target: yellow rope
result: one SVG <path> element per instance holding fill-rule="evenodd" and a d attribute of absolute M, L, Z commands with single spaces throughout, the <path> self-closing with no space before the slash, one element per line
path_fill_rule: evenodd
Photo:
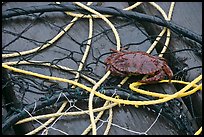
<path fill-rule="evenodd" d="M 154 42 L 147 51 L 147 53 L 150 53 L 154 48 L 158 42 L 164 34 L 166 31 L 167 30 L 167 37 L 165 43 L 165 45 L 162 50 L 160 55 L 158 56 L 161 57 L 163 56 L 162 52 L 163 54 L 166 50 L 169 44 L 170 40 L 170 30 L 169 28 L 168 30 L 165 26 L 158 36 Z M 171 3 L 168 15 L 168 17 L 162 8 L 157 4 L 153 2 L 149 2 L 149 4 L 150 4 L 158 10 L 162 15 L 165 19 L 165 20 L 169 21 L 170 20 L 172 16 L 173 10 L 175 3 L 176 2 L 173 2 Z"/>
<path fill-rule="evenodd" d="M 109 130 L 110 130 L 113 116 L 113 111 L 111 107 L 109 110 L 109 116 L 107 126 L 104 132 L 104 135 L 108 135 Z"/>
<path fill-rule="evenodd" d="M 98 81 L 93 87 L 90 94 L 89 99 L 89 111 L 90 111 L 89 113 L 92 126 L 92 131 L 94 136 L 95 135 L 97 134 L 96 129 L 96 125 L 94 121 L 94 117 L 92 105 L 92 101 L 94 96 L 93 90 L 94 92 L 103 82 L 110 74 L 110 71 L 108 71 L 101 80 Z M 92 13 L 96 14 L 97 15 L 107 23 L 111 28 L 113 32 L 116 37 L 114 38 L 116 38 L 117 50 L 120 50 L 120 39 L 117 31 L 112 23 L 104 16 L 98 12 L 90 8 L 79 2 L 75 2 L 73 3 L 87 10 Z"/>
<path fill-rule="evenodd" d="M 147 53 L 153 52 L 152 51 L 155 47 L 158 42 L 166 31 L 166 27 L 164 27 L 162 31 L 160 33 L 156 39 L 147 51 Z M 168 18 L 166 14 L 162 8 L 157 4 L 153 2 L 149 2 L 149 4 L 153 6 L 155 8 L 161 13 L 165 20 L 168 20 Z"/>
<path fill-rule="evenodd" d="M 147 53 L 151 53 L 152 51 L 155 47 L 158 42 L 164 34 L 166 32 L 166 28 L 163 28 L 163 29 L 157 37 L 156 39 L 146 52 Z"/>
<path fill-rule="evenodd" d="M 70 12 L 66 12 L 66 14 L 67 14 L 74 17 L 83 18 L 102 18 L 99 16 L 94 14 L 92 15 L 85 15 L 83 14 Z M 131 10 L 135 8 L 141 4 L 142 4 L 142 2 L 138 2 L 128 7 L 123 9 L 124 10 Z M 102 15 L 107 18 L 112 17 L 112 15 Z"/>
<path fill-rule="evenodd" d="M 92 39 L 93 29 L 93 22 L 92 18 L 89 18 L 89 34 L 86 48 L 83 56 L 78 68 L 78 71 L 75 77 L 75 81 L 78 82 L 79 78 L 79 73 L 80 75 L 79 71 L 81 71 L 85 62 L 85 61 L 87 58 L 90 48 L 91 40 L 92 40 L 91 37 Z M 91 129 L 90 127 L 92 126 L 89 126 L 84 132 L 85 134 L 87 130 L 87 132 Z M 103 113 L 104 112 L 100 112 L 98 116 L 96 117 L 99 118 L 100 118 Z M 93 2 L 89 2 L 88 4 L 87 2 L 87 5 L 91 5 L 92 3 Z M 73 88 L 75 88 L 74 84 L 72 87 Z M 69 14 L 68 12 L 65 14 Z M 97 122 L 97 120 L 94 121 Z"/>
<path fill-rule="evenodd" d="M 103 99 L 111 101 L 117 103 L 129 105 L 146 105 L 162 103 L 166 101 L 170 100 L 176 97 L 181 93 L 185 92 L 202 79 L 202 75 L 199 76 L 187 85 L 182 89 L 176 93 L 163 99 L 154 100 L 148 101 L 132 101 L 120 99 L 113 98 L 105 95 L 96 91 L 94 91 L 90 88 L 80 83 L 76 82 L 72 80 L 65 79 L 57 77 L 49 76 L 44 75 L 28 71 L 27 71 L 20 69 L 16 68 L 3 64 L 2 63 L 2 67 L 7 69 L 10 70 L 20 73 L 28 75 L 30 75 L 41 78 L 50 80 L 54 80 L 62 82 L 66 82 L 77 86 L 86 90 L 90 92 L 92 91 L 95 95 Z"/>
<path fill-rule="evenodd" d="M 55 117 L 54 117 L 50 119 L 35 129 L 24 135 L 32 135 L 37 133 L 44 128 L 46 128 L 51 122 L 55 120 Z M 66 106 L 68 102 L 66 101 L 65 101 L 56 113 L 61 113 Z"/>
<path fill-rule="evenodd" d="M 101 82 L 104 82 L 106 78 L 110 75 L 110 71 L 108 71 L 98 82 L 94 85 L 90 92 L 89 101 L 89 111 L 90 119 L 92 123 L 92 127 L 93 135 L 96 135 L 97 134 L 96 130 L 96 126 L 94 122 L 94 118 L 92 104 L 93 99 L 95 90 L 103 83 Z"/>
<path fill-rule="evenodd" d="M 57 69 L 61 69 L 65 71 L 67 71 L 74 74 L 77 74 L 77 72 L 72 69 L 71 68 L 59 65 L 54 65 L 50 63 L 45 63 L 42 61 L 38 61 L 30 60 L 29 62 L 25 61 L 21 61 L 7 62 L 1 64 L 12 65 L 33 65 L 38 66 L 36 65 L 42 66 L 46 66 L 51 67 Z M 81 78 L 82 77 L 88 81 L 93 84 L 96 84 L 95 80 L 91 79 L 91 78 L 86 76 L 86 75 L 81 74 Z"/>
<path fill-rule="evenodd" d="M 93 32 L 93 22 L 92 18 L 89 18 L 89 32 L 87 44 L 84 54 L 80 63 L 78 69 L 77 73 L 75 77 L 76 80 L 74 81 L 78 81 L 79 79 L 80 72 L 79 74 L 80 70 L 81 71 L 86 60 L 90 50 L 92 38 L 91 40 Z M 73 86 L 72 88 L 74 88 Z"/>
<path fill-rule="evenodd" d="M 87 6 L 86 6 L 83 4 L 78 2 L 74 2 L 74 3 L 82 8 L 86 9 L 87 10 L 92 13 L 97 15 L 107 23 L 111 28 L 115 36 L 117 36 L 116 39 L 117 50 L 120 50 L 121 45 L 120 47 L 120 41 L 118 33 L 116 29 L 112 23 L 104 16 L 98 12 L 92 9 Z"/>
<path fill-rule="evenodd" d="M 85 110 L 83 111 L 68 112 L 54 113 L 48 114 L 35 116 L 23 119 L 18 121 L 16 124 L 20 124 L 35 120 L 40 119 L 45 119 L 54 117 L 65 116 L 74 116 L 78 115 L 89 114 L 89 111 L 87 110 Z M 93 109 L 93 112 L 97 112 L 106 110 L 107 109 L 111 108 L 119 104 L 115 103 L 112 103 L 106 106 L 101 107 Z"/>
<path fill-rule="evenodd" d="M 163 57 L 163 53 L 165 53 L 167 49 L 168 45 L 169 47 L 170 37 L 170 29 L 165 27 L 166 30 L 167 28 L 167 37 L 164 45 L 165 45 L 162 50 L 160 54 L 159 53 L 159 57 Z M 170 8 L 168 16 L 167 21 L 171 20 L 172 15 L 174 6 L 175 4 L 175 2 L 172 2 Z"/>
<path fill-rule="evenodd" d="M 78 18 L 77 17 L 75 18 L 70 22 L 72 23 L 70 23 L 51 40 L 41 46 L 30 50 L 24 51 L 18 53 L 2 54 L 2 58 L 7 58 L 20 56 L 30 54 L 35 52 L 40 51 L 50 46 L 62 36 L 71 28 L 74 23 Z"/>
<path fill-rule="evenodd" d="M 163 9 L 157 4 L 153 2 L 149 2 L 149 4 L 156 8 L 162 15 L 165 19 L 166 20 L 170 20 L 172 15 L 173 9 L 175 3 L 173 1 L 170 7 L 169 13 L 167 18 L 167 16 Z M 156 39 L 146 52 L 147 53 L 151 53 L 153 49 L 154 49 L 158 42 L 164 34 L 166 32 L 167 28 L 165 26 L 163 29 L 157 37 Z M 162 52 L 163 54 L 166 50 L 170 40 L 170 30 L 168 29 L 167 33 L 167 37 L 164 48 L 163 47 Z M 125 83 L 129 78 L 130 77 L 125 77 L 122 81 L 122 83 Z M 147 75 L 146 76 L 142 78 L 142 80 L 146 79 Z M 164 55 L 162 54 L 158 55 L 161 57 Z"/>
<path fill-rule="evenodd" d="M 147 91 L 141 89 L 135 88 L 141 85 L 146 85 L 138 82 L 135 82 L 129 85 L 129 87 L 130 89 L 138 93 L 148 95 L 153 97 L 164 98 L 172 95 L 159 93 Z M 202 88 L 202 84 L 198 85 L 193 85 L 191 86 L 195 88 L 192 90 L 178 95 L 177 98 L 178 98 L 190 95 L 194 93 L 198 90 L 201 90 Z M 172 83 L 181 83 L 189 84 L 191 83 L 184 82 L 182 81 L 172 80 Z M 165 82 L 167 83 L 170 81 L 168 80 L 163 80 L 159 82 L 161 82 L 161 83 Z"/>
<path fill-rule="evenodd" d="M 193 135 L 200 135 L 202 131 L 202 125 L 198 131 L 195 131 L 197 132 Z"/>
<path fill-rule="evenodd" d="M 76 74 L 75 78 L 77 82 L 79 78 L 79 71 L 81 71 L 83 67 L 83 65 L 85 62 L 87 58 L 88 54 L 90 50 L 90 47 L 92 39 L 91 40 L 93 33 L 93 21 L 91 17 L 89 20 L 89 32 L 87 44 L 84 54 L 78 68 L 78 72 L 76 72 Z M 94 2 L 88 2 L 87 5 L 90 5 Z M 55 2 L 58 4 L 60 4 L 60 2 Z M 67 15 L 69 14 L 65 12 Z"/>
<path fill-rule="evenodd" d="M 92 128 L 92 124 L 88 126 L 81 135 L 85 135 L 88 134 L 88 133 L 91 129 Z M 104 110 L 103 110 L 101 111 L 100 111 L 96 118 L 94 122 L 97 123 L 98 120 L 100 119 L 104 112 Z M 106 101 L 103 106 L 104 107 L 108 106 L 109 102 L 110 101 Z M 111 109 L 111 108 L 112 107 L 108 108 Z M 94 113 L 94 108 L 93 111 Z"/>
<path fill-rule="evenodd" d="M 53 121 L 56 119 L 54 118 L 52 118 L 50 119 L 40 126 L 27 134 L 30 135 L 34 134 L 38 132 L 48 125 Z M 58 113 L 62 112 L 62 110 L 67 106 L 65 105 L 69 102 L 65 101 L 63 103 L 57 112 Z M 90 27 L 91 25 L 90 30 L 91 32 L 89 33 L 89 37 L 92 37 L 92 19 L 90 17 L 91 22 L 90 23 Z M 84 62 L 86 58 L 88 53 L 84 53 L 84 55 L 82 59 L 83 63 L 84 63 Z M 80 71 L 82 69 L 83 65 L 84 64 L 81 65 L 80 63 L 78 71 L 79 70 Z M 76 76 L 77 79 L 75 80 L 78 81 L 79 75 L 79 73 L 77 73 Z M 75 21 L 79 18 L 75 18 L 73 20 Z M 74 24 L 72 22 L 70 27 Z M 88 44 L 90 44 L 90 40 L 89 39 Z M 90 4 L 92 3 L 88 3 L 88 5 Z M 86 52 L 88 52 L 87 49 Z"/>
<path fill-rule="evenodd" d="M 21 52 L 21 55 L 25 55 L 34 52 L 35 50 L 33 50 L 29 52 Z M 116 31 L 113 30 L 114 32 L 116 32 L 115 35 L 117 35 L 118 37 L 116 37 L 116 40 L 118 41 L 119 39 L 117 40 L 117 39 L 119 37 Z M 73 22 L 77 20 L 77 18 L 74 18 L 75 20 L 72 21 Z M 41 49 L 46 48 L 43 45 Z M 75 76 L 78 77 L 79 74 Z M 92 3 L 88 3 L 88 5 Z M 80 70 L 81 66 L 79 67 Z M 114 28 L 114 25 L 113 28 Z M 51 43 L 51 42 L 48 42 Z M 14 55 L 14 54 L 11 54 Z M 4 58 L 4 55 L 3 55 Z M 89 36 L 91 36 L 89 35 Z M 119 42 L 119 43 L 121 43 Z M 117 46 L 117 47 L 119 47 Z M 83 59 L 85 59 L 83 58 Z M 107 22 L 107 21 L 106 21 Z M 70 26 L 71 27 L 71 26 Z M 13 57 L 13 56 L 12 56 Z M 84 57 L 84 56 L 83 57 Z"/>

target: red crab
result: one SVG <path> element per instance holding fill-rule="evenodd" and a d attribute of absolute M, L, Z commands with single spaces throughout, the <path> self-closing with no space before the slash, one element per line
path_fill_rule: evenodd
<path fill-rule="evenodd" d="M 154 83 L 158 81 L 163 79 L 165 75 L 167 75 L 169 79 L 169 83 L 170 82 L 173 76 L 173 73 L 169 66 L 167 64 L 165 59 L 160 57 L 153 56 L 145 52 L 139 51 L 118 51 L 114 49 L 111 49 L 114 53 L 110 55 L 110 56 L 106 58 L 105 62 L 107 66 L 107 70 L 110 70 L 112 74 L 112 75 L 119 76 L 135 75 L 146 74 L 151 76 L 144 80 L 140 80 L 139 82 L 148 83 Z"/>

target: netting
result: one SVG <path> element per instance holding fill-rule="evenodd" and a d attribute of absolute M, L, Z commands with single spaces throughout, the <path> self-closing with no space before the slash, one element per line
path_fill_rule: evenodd
<path fill-rule="evenodd" d="M 112 76 L 110 71 L 106 71 L 106 65 L 103 61 L 114 52 L 109 49 L 136 51 L 141 50 L 158 57 L 169 56 L 186 51 L 191 51 L 199 56 L 203 55 L 200 51 L 200 46 L 193 48 L 178 50 L 172 50 L 169 46 L 170 39 L 180 38 L 178 31 L 176 37 L 170 37 L 172 26 L 168 26 L 164 27 L 159 35 L 148 35 L 142 27 L 142 25 L 116 8 L 111 8 L 121 14 L 121 17 L 117 17 L 103 14 L 81 3 L 76 2 L 71 4 L 80 7 L 85 10 L 77 10 L 73 12 L 50 12 L 42 11 L 38 14 L 29 12 L 21 8 L 13 8 L 6 11 L 14 11 L 17 17 L 10 18 L 2 20 L 2 65 L 3 69 L 2 86 L 2 97 L 5 101 L 1 107 L 6 110 L 6 114 L 2 114 L 2 134 L 9 134 L 5 133 L 12 128 L 25 123 L 29 123 L 33 126 L 25 134 L 29 135 L 34 134 L 63 134 L 67 135 L 72 134 L 140 134 L 166 134 L 200 134 L 202 127 L 199 129 L 195 126 L 196 120 L 201 118 L 191 114 L 182 99 L 182 98 L 202 90 L 202 75 L 198 76 L 194 80 L 187 82 L 185 77 L 187 72 L 202 67 L 201 65 L 190 68 L 185 68 L 181 65 L 173 69 L 174 75 L 170 85 L 168 80 L 163 80 L 155 84 L 144 84 L 135 81 L 148 78 L 146 75 L 133 76 L 127 75 L 128 77 Z M 126 118 L 118 118 L 118 110 L 127 109 L 131 112 L 147 114 L 154 119 L 143 118 L 149 122 L 134 124 L 140 119 L 133 119 L 131 125 L 124 124 Z M 172 1 L 168 16 L 160 6 L 155 3 L 149 3 L 154 7 L 163 15 L 163 21 L 170 21 L 172 15 L 175 3 Z M 167 121 L 167 128 L 175 129 L 177 131 L 169 131 L 169 129 L 156 130 L 158 122 Z M 165 38 L 165 43 L 160 43 L 163 47 L 159 53 L 155 48 L 161 38 Z M 143 3 L 139 2 L 124 9 L 124 11 L 130 11 Z M 58 7 L 67 7 L 59 3 L 49 4 Z M 30 14 L 21 16 L 19 10 Z M 195 37 L 187 37 L 198 42 L 200 40 Z M 176 58 L 174 61 L 178 64 L 182 61 Z M 135 40 L 135 31 L 139 39 Z M 88 6 L 94 3 L 88 2 Z M 169 65 L 173 68 L 173 62 Z M 173 26 L 173 31 L 176 31 Z"/>

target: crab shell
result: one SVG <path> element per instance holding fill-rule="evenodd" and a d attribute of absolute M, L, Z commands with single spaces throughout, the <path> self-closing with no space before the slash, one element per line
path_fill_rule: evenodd
<path fill-rule="evenodd" d="M 146 74 L 151 76 L 153 77 L 148 78 L 145 80 L 140 80 L 140 82 L 151 83 L 157 82 L 158 81 L 164 78 L 165 75 L 167 75 L 170 81 L 172 79 L 173 73 L 167 64 L 165 59 L 160 57 L 153 56 L 145 52 L 139 51 L 132 52 L 126 51 L 119 51 L 112 49 L 110 49 L 116 53 L 111 54 L 108 58 L 106 58 L 105 62 L 107 65 L 107 70 L 110 70 L 112 74 L 112 75 L 119 76 L 135 75 Z"/>

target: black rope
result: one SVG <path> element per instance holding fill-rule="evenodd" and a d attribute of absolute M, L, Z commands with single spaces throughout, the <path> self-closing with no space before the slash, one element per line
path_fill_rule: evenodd
<path fill-rule="evenodd" d="M 3 121 L 2 122 L 2 133 L 4 133 L 7 129 L 13 125 L 18 121 L 23 118 L 29 116 L 28 114 L 25 110 L 29 111 L 28 112 L 32 112 L 35 107 L 35 110 L 37 110 L 47 107 L 45 106 L 49 106 L 51 105 L 57 101 L 61 101 L 66 100 L 66 97 L 70 99 L 76 99 L 78 100 L 87 98 L 87 95 L 82 94 L 81 96 L 74 94 L 76 93 L 71 92 L 67 91 L 69 92 L 64 92 L 65 96 L 60 96 L 60 98 L 59 99 L 59 94 L 61 93 L 55 94 L 49 98 L 45 97 L 44 98 L 40 98 L 37 102 L 32 104 L 25 107 L 23 108 L 25 109 L 19 110 L 17 111 L 19 112 L 14 112 L 13 114 Z"/>
<path fill-rule="evenodd" d="M 21 119 L 22 119 L 29 116 L 27 112 L 26 111 L 30 112 L 31 113 L 35 108 L 35 111 L 39 110 L 48 106 L 52 105 L 58 101 L 58 103 L 65 100 L 67 98 L 71 100 L 78 100 L 76 101 L 88 99 L 88 93 L 82 89 L 78 88 L 74 89 L 69 88 L 71 89 L 61 89 L 61 91 L 55 92 L 52 94 L 41 98 L 36 102 L 32 104 L 29 104 L 24 107 L 24 109 L 19 110 L 21 109 L 15 110 L 14 108 L 15 112 L 11 115 L 6 118 L 8 119 L 3 120 L 2 123 L 2 133 L 4 133 L 7 129 L 13 125 Z M 183 112 L 180 112 L 180 108 L 176 114 L 173 106 L 177 106 L 180 107 L 181 103 L 178 103 L 178 100 L 174 101 L 170 101 L 167 103 L 155 105 L 147 106 L 146 107 L 151 109 L 159 113 L 160 109 L 162 108 L 163 110 L 162 115 L 172 121 L 172 122 L 178 129 L 182 130 L 188 134 L 193 134 L 193 128 L 189 125 L 189 121 L 185 115 L 183 115 Z M 107 87 L 102 87 L 98 89 L 98 93 L 99 91 L 107 96 L 111 96 L 113 97 L 117 95 L 122 99 L 134 100 L 135 101 L 147 101 L 153 99 L 153 97 L 149 97 L 135 93 L 130 90 L 114 86 L 111 86 Z M 64 95 L 59 96 L 61 95 L 59 94 L 64 93 Z M 182 118 L 181 119 L 180 114 L 182 114 Z M 101 101 L 97 99 L 96 101 Z M 170 106 L 168 107 L 165 106 Z"/>
<path fill-rule="evenodd" d="M 170 21 L 165 21 L 162 19 L 158 17 L 144 14 L 134 11 L 126 11 L 119 9 L 111 7 L 112 8 L 108 7 L 91 6 L 89 7 L 99 12 L 104 14 L 108 14 L 121 17 L 127 16 L 130 18 L 132 18 L 137 21 L 146 21 L 150 23 L 154 23 L 168 28 L 175 32 L 180 34 L 199 43 L 200 44 L 202 44 L 202 36 L 195 33 L 183 27 L 179 26 L 176 24 Z M 48 4 L 50 5 L 34 6 L 23 8 L 16 8 L 8 9 L 2 12 L 2 19 L 5 19 L 10 18 L 15 16 L 26 15 L 35 13 L 50 12 L 70 11 L 79 11 L 83 13 L 87 13 L 87 11 L 75 5 L 69 4 L 63 4 L 65 5 L 59 4 Z"/>

